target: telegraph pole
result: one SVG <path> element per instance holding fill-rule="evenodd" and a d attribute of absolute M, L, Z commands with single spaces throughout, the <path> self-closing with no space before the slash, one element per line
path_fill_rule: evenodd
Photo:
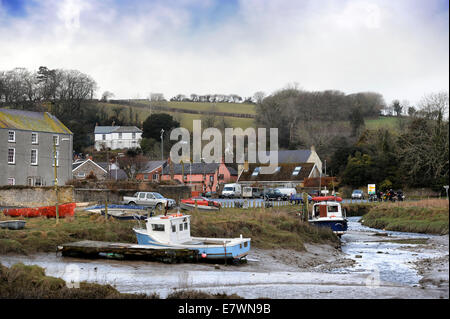
<path fill-rule="evenodd" d="M 55 140 L 53 137 L 53 144 L 54 162 L 54 169 L 55 183 L 54 181 L 56 200 L 55 208 L 56 214 L 56 224 L 58 224 L 59 220 L 59 211 L 58 204 L 59 200 L 58 195 L 58 188 L 57 169 L 57 165 L 56 146 Z"/>
<path fill-rule="evenodd" d="M 161 129 L 160 133 L 161 131 L 161 156 L 162 156 L 161 160 L 164 161 L 163 150 L 163 139 L 164 129 Z"/>

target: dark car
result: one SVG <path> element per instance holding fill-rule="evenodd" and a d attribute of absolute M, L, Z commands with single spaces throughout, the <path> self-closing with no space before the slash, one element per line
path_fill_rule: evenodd
<path fill-rule="evenodd" d="M 276 189 L 268 189 L 264 194 L 264 198 L 266 201 L 275 200 L 287 200 L 288 198 L 288 196 L 282 193 L 281 192 L 280 190 Z"/>

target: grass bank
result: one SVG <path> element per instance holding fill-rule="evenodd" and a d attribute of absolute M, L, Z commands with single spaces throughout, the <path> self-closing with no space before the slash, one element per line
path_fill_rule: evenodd
<path fill-rule="evenodd" d="M 362 216 L 366 214 L 374 207 L 379 203 L 350 203 L 348 204 L 342 204 L 342 207 L 346 209 L 346 216 L 349 217 L 358 216 Z"/>
<path fill-rule="evenodd" d="M 274 248 L 294 249 L 300 251 L 304 250 L 304 243 L 328 243 L 336 246 L 340 240 L 329 230 L 311 226 L 299 220 L 293 207 L 281 207 L 269 209 L 224 209 L 219 212 L 192 212 L 191 235 L 199 237 L 239 237 L 241 233 L 243 236 L 252 238 L 252 246 L 265 249 Z M 76 212 L 75 217 L 60 219 L 59 224 L 55 225 L 55 219 L 40 218 L 26 218 L 27 223 L 23 230 L 14 230 L 0 229 L 0 254 L 14 253 L 27 254 L 38 252 L 54 252 L 57 246 L 65 243 L 83 240 L 90 240 L 115 242 L 136 243 L 135 233 L 131 230 L 138 224 L 133 221 L 120 221 L 112 219 L 105 220 L 103 216 L 89 214 L 85 212 Z M 7 220 L 13 218 L 0 216 L 0 220 Z"/>
<path fill-rule="evenodd" d="M 314 227 L 303 221 L 296 215 L 297 209 L 288 206 L 269 209 L 222 209 L 219 213 L 215 212 L 192 212 L 192 228 L 191 233 L 196 236 L 205 237 L 239 237 L 241 233 L 243 237 L 250 237 L 252 240 L 252 246 L 264 249 L 272 249 L 276 248 L 291 249 L 301 251 L 305 250 L 304 243 L 323 243 L 336 245 L 340 242 L 335 234 L 329 229 Z"/>
<path fill-rule="evenodd" d="M 144 295 L 146 294 L 131 294 L 121 293 L 110 285 L 102 285 L 93 283 L 81 282 L 78 288 L 67 288 L 65 280 L 45 275 L 45 270 L 39 266 L 33 265 L 26 265 L 19 263 L 8 268 L 0 264 L 0 298 L 5 299 L 106 299 L 160 299 L 159 294 Z M 209 294 L 197 291 L 180 291 L 168 295 L 166 299 L 239 299 L 240 297 L 236 295 L 214 294 Z"/>
<path fill-rule="evenodd" d="M 362 224 L 369 227 L 397 231 L 437 234 L 449 234 L 449 208 L 447 200 L 432 199 L 434 200 L 425 200 L 413 202 L 383 203 L 373 207 L 363 218 Z"/>

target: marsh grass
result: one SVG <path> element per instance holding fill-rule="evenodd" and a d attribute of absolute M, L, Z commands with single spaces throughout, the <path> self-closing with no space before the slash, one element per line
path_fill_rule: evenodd
<path fill-rule="evenodd" d="M 83 212 L 77 212 L 75 217 L 60 219 L 58 225 L 55 223 L 55 219 L 43 217 L 29 218 L 13 218 L 4 216 L 0 216 L 0 220 L 19 219 L 26 220 L 26 225 L 24 229 L 20 230 L 16 230 L 0 229 L 0 254 L 13 253 L 27 254 L 37 252 L 54 252 L 57 246 L 65 243 L 83 240 L 90 240 L 135 243 L 136 239 L 132 229 L 135 223 L 131 221 L 119 221 L 112 219 L 105 220 L 104 216 L 93 215 Z"/>
<path fill-rule="evenodd" d="M 322 243 L 337 244 L 339 241 L 331 230 L 312 226 L 302 220 L 296 215 L 297 211 L 290 207 L 278 207 L 280 208 L 263 209 L 259 208 L 255 209 L 223 209 L 218 212 L 191 212 L 192 219 L 191 226 L 191 235 L 198 237 L 216 237 L 220 238 L 229 237 L 239 237 L 242 233 L 242 236 L 251 238 L 251 243 L 253 247 L 268 249 L 278 248 L 293 249 L 300 251 L 305 250 L 304 243 Z"/>
<path fill-rule="evenodd" d="M 448 201 L 440 199 L 429 199 L 425 200 L 410 202 L 383 203 L 372 208 L 363 218 L 363 225 L 370 227 L 395 231 L 414 232 L 420 233 L 443 234 L 448 234 L 449 230 L 449 212 Z"/>
<path fill-rule="evenodd" d="M 295 209 L 291 207 L 278 207 L 269 209 L 223 209 L 218 212 L 188 212 L 192 215 L 191 228 L 191 235 L 197 237 L 216 237 L 220 238 L 237 237 L 241 234 L 252 239 L 252 247 L 267 249 L 277 248 L 294 249 L 300 251 L 304 250 L 304 243 L 329 243 L 335 245 L 340 241 L 330 230 L 312 226 L 300 220 Z M 132 228 L 138 225 L 133 221 L 120 221 L 111 218 L 107 220 L 102 216 L 94 215 L 84 212 L 77 212 L 74 217 L 61 219 L 56 226 L 55 219 L 42 217 L 32 218 L 24 218 L 27 222 L 24 230 L 14 230 L 0 229 L 0 254 L 16 253 L 27 254 L 38 252 L 54 252 L 57 246 L 65 243 L 83 240 L 136 243 L 136 238 Z M 7 220 L 12 218 L 0 215 L 1 220 Z"/>

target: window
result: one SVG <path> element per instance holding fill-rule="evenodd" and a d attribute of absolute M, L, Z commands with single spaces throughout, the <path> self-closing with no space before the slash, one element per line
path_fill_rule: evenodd
<path fill-rule="evenodd" d="M 139 198 L 141 199 L 145 199 L 146 194 L 144 193 L 139 193 Z"/>
<path fill-rule="evenodd" d="M 31 165 L 38 165 L 38 150 L 36 149 L 31 149 Z"/>
<path fill-rule="evenodd" d="M 53 137 L 53 144 L 55 145 L 59 145 L 59 136 L 55 135 Z"/>
<path fill-rule="evenodd" d="M 8 142 L 15 142 L 15 131 L 8 131 Z"/>
<path fill-rule="evenodd" d="M 155 231 L 160 231 L 164 232 L 165 230 L 165 228 L 163 224 L 152 224 L 152 230 Z"/>
<path fill-rule="evenodd" d="M 38 144 L 38 133 L 31 133 L 31 143 L 34 144 Z"/>
<path fill-rule="evenodd" d="M 188 228 L 188 223 L 184 223 L 184 229 L 187 230 Z"/>
<path fill-rule="evenodd" d="M 183 224 L 179 224 L 179 230 L 182 231 L 183 231 Z"/>
<path fill-rule="evenodd" d="M 155 196 L 153 194 L 149 193 L 147 195 L 147 199 L 155 199 Z"/>
<path fill-rule="evenodd" d="M 121 139 L 122 139 L 122 133 L 118 133 L 118 138 Z"/>
<path fill-rule="evenodd" d="M 144 180 L 148 180 L 148 175 L 146 174 L 144 174 Z"/>
<path fill-rule="evenodd" d="M 253 172 L 252 175 L 253 176 L 258 176 L 258 175 L 260 171 L 260 167 L 256 167 Z"/>
<path fill-rule="evenodd" d="M 176 226 L 174 225 L 172 225 L 172 232 L 176 232 Z"/>
<path fill-rule="evenodd" d="M 8 185 L 15 185 L 15 178 L 8 178 Z"/>
<path fill-rule="evenodd" d="M 15 164 L 15 148 L 8 148 L 8 164 Z"/>
<path fill-rule="evenodd" d="M 153 178 L 154 181 L 157 181 L 159 178 L 159 174 L 153 174 L 152 178 Z"/>
<path fill-rule="evenodd" d="M 42 181 L 41 177 L 37 176 L 39 177 L 35 177 L 34 182 L 34 186 L 42 186 Z"/>
<path fill-rule="evenodd" d="M 292 174 L 293 176 L 297 176 L 299 173 L 302 167 L 301 166 L 297 166 L 297 168 L 296 166 Z"/>
<path fill-rule="evenodd" d="M 106 140 L 106 135 L 104 134 L 102 134 L 102 140 Z"/>
<path fill-rule="evenodd" d="M 77 174 L 78 177 L 83 178 L 87 175 L 86 174 L 82 172 L 81 172 Z"/>
<path fill-rule="evenodd" d="M 210 175 L 210 182 L 214 182 L 214 175 Z"/>
<path fill-rule="evenodd" d="M 331 206 L 328 206 L 328 212 L 333 213 L 337 213 L 338 211 L 338 206 L 333 205 L 329 205 Z"/>
<path fill-rule="evenodd" d="M 248 242 L 246 242 L 248 241 L 244 242 L 244 247 L 247 247 L 248 246 Z"/>
<path fill-rule="evenodd" d="M 132 133 L 132 139 L 135 139 L 136 137 L 136 133 Z"/>

